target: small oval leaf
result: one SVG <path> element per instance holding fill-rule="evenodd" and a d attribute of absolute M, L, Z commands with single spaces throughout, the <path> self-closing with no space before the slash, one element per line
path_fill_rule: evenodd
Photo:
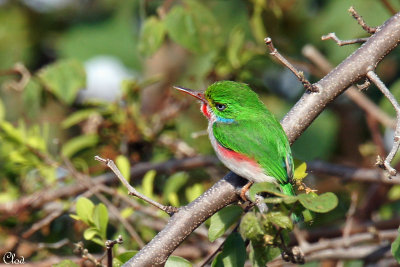
<path fill-rule="evenodd" d="M 312 211 L 320 213 L 324 213 L 328 212 L 332 210 L 336 207 L 338 203 L 338 199 L 336 195 L 331 192 L 327 192 L 318 196 L 316 196 L 312 194 L 302 194 L 298 195 L 299 200 L 302 205 L 306 208 Z"/>
<path fill-rule="evenodd" d="M 211 221 L 208 233 L 209 240 L 212 242 L 214 241 L 225 233 L 225 231 L 237 221 L 241 215 L 243 211 L 240 207 L 235 205 L 231 205 L 222 209 L 211 217 Z"/>
<path fill-rule="evenodd" d="M 192 267 L 192 264 L 187 260 L 181 257 L 177 256 L 170 256 L 166 262 L 165 265 L 165 267 Z"/>

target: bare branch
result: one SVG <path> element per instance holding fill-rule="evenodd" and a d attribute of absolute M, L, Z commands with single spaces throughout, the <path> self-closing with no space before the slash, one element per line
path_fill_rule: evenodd
<path fill-rule="evenodd" d="M 348 11 L 350 12 L 352 16 L 356 19 L 358 23 L 364 30 L 370 34 L 374 34 L 377 30 L 377 28 L 376 27 L 372 27 L 368 26 L 364 20 L 356 11 L 353 6 L 351 6 Z"/>
<path fill-rule="evenodd" d="M 336 45 L 342 46 L 351 44 L 362 43 L 366 42 L 369 39 L 367 38 L 360 38 L 348 40 L 340 40 L 333 31 L 332 33 L 326 34 L 328 35 L 323 35 L 321 38 L 321 40 L 325 41 L 326 40 L 332 39 L 333 40 L 338 44 Z"/>
<path fill-rule="evenodd" d="M 270 37 L 268 37 L 264 39 L 265 44 L 266 44 L 270 51 L 270 55 L 274 56 L 274 57 L 291 71 L 299 80 L 303 85 L 305 89 L 311 92 L 318 92 L 318 88 L 316 87 L 307 80 L 304 76 L 303 72 L 299 72 L 291 63 L 282 56 L 274 46 Z"/>
<path fill-rule="evenodd" d="M 376 74 L 372 70 L 367 73 L 367 76 L 371 82 L 373 82 L 391 103 L 395 110 L 397 115 L 397 122 L 396 126 L 394 139 L 394 143 L 391 150 L 389 154 L 383 162 L 381 159 L 378 155 L 377 164 L 379 166 L 383 166 L 388 172 L 390 176 L 394 176 L 397 172 L 390 164 L 398 150 L 400 145 L 400 106 L 395 98 L 389 90 Z"/>
<path fill-rule="evenodd" d="M 95 160 L 105 163 L 114 173 L 125 187 L 128 189 L 128 194 L 131 195 L 135 196 L 158 208 L 163 211 L 167 212 L 170 216 L 174 213 L 177 212 L 178 208 L 170 206 L 165 206 L 151 199 L 137 191 L 134 187 L 132 187 L 129 183 L 123 176 L 115 164 L 111 159 L 104 159 L 98 156 L 95 156 Z"/>

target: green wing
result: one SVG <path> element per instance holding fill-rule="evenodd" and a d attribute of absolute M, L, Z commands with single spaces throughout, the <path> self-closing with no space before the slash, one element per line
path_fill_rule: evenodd
<path fill-rule="evenodd" d="M 277 179 L 280 184 L 287 184 L 293 175 L 293 164 L 290 147 L 286 135 L 278 121 L 269 114 L 267 115 L 252 119 L 244 119 L 231 123 L 214 122 L 213 127 L 213 132 L 216 139 L 223 147 L 248 156 L 257 161 L 262 167 L 267 175 L 271 176 Z"/>

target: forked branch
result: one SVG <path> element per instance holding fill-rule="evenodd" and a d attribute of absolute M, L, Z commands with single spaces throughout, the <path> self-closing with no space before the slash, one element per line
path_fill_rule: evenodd
<path fill-rule="evenodd" d="M 396 112 L 397 116 L 397 120 L 394 138 L 394 143 L 390 152 L 384 161 L 378 155 L 377 165 L 387 170 L 390 176 L 395 176 L 397 172 L 390 164 L 397 152 L 399 148 L 400 144 L 400 106 L 395 98 L 386 86 L 380 79 L 375 72 L 371 70 L 367 74 L 368 79 L 375 84 L 378 88 L 390 102 L 394 108 Z"/>

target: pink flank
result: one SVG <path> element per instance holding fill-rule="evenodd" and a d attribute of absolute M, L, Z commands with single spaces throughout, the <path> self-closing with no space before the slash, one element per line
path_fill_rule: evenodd
<path fill-rule="evenodd" d="M 232 159 L 240 164 L 240 162 L 245 162 L 253 166 L 257 171 L 261 171 L 260 165 L 254 160 L 244 155 L 224 147 L 219 144 L 216 145 L 218 145 L 218 149 L 221 155 L 224 157 Z"/>

